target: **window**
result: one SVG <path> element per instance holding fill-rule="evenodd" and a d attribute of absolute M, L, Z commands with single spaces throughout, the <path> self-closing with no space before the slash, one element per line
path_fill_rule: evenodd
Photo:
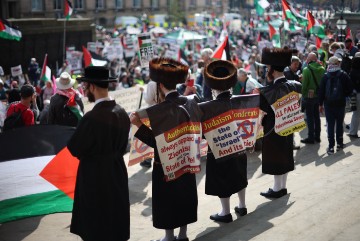
<path fill-rule="evenodd" d="M 63 2 L 65 1 L 61 0 L 53 0 L 54 8 L 54 10 L 62 10 L 63 6 Z"/>
<path fill-rule="evenodd" d="M 96 0 L 95 3 L 95 9 L 104 9 L 104 0 Z"/>
<path fill-rule="evenodd" d="M 157 9 L 159 6 L 159 0 L 151 0 L 151 8 L 153 9 Z"/>
<path fill-rule="evenodd" d="M 212 5 L 212 4 L 211 0 L 206 0 L 206 6 L 211 7 Z"/>
<path fill-rule="evenodd" d="M 32 0 L 32 11 L 43 11 L 43 0 Z"/>
<path fill-rule="evenodd" d="M 191 7 L 195 7 L 196 5 L 196 0 L 190 0 L 189 6 L 190 5 Z"/>
<path fill-rule="evenodd" d="M 123 0 L 115 0 L 115 8 L 118 9 L 122 9 L 123 7 Z"/>
<path fill-rule="evenodd" d="M 75 9 L 84 9 L 84 4 L 83 0 L 74 0 L 74 5 L 73 5 Z"/>
<path fill-rule="evenodd" d="M 221 0 L 217 0 L 216 5 L 217 3 L 217 7 L 222 7 L 222 1 Z"/>
<path fill-rule="evenodd" d="M 133 7 L 136 8 L 141 8 L 141 0 L 133 0 Z"/>

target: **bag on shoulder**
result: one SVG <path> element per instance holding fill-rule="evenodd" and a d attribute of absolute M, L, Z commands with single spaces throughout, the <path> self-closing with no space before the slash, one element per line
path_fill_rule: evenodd
<path fill-rule="evenodd" d="M 343 71 L 339 71 L 336 75 L 333 75 L 329 73 L 326 74 L 328 78 L 326 82 L 325 91 L 325 98 L 327 102 L 331 105 L 331 104 L 338 105 L 344 102 L 345 98 L 342 84 L 340 76 L 341 76 L 342 72 Z"/>
<path fill-rule="evenodd" d="M 11 129 L 18 128 L 24 126 L 25 126 L 25 124 L 23 120 L 22 115 L 26 110 L 22 111 L 21 110 L 15 111 L 15 105 L 14 108 L 14 112 L 5 119 L 4 122 L 3 131 L 6 131 Z"/>

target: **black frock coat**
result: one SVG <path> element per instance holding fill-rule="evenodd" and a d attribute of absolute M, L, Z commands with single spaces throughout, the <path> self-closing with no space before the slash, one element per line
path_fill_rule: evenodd
<path fill-rule="evenodd" d="M 217 196 L 221 198 L 225 198 L 229 197 L 233 194 L 238 192 L 243 189 L 247 187 L 248 183 L 247 178 L 247 157 L 245 152 L 237 153 L 234 157 L 233 155 L 229 158 L 226 157 L 216 160 L 210 148 L 207 154 L 206 170 L 205 193 L 208 195 L 212 195 Z M 230 100 L 231 96 L 230 92 L 223 92 L 217 96 L 217 100 L 219 99 Z M 200 104 L 200 109 L 202 105 L 211 105 L 211 101 Z"/>
<path fill-rule="evenodd" d="M 153 131 L 143 124 L 134 135 L 139 139 L 146 144 L 154 148 L 154 162 L 152 176 L 152 203 L 153 225 L 155 228 L 162 229 L 174 229 L 197 221 L 197 210 L 198 202 L 196 181 L 195 174 L 187 173 L 184 174 L 177 179 L 167 182 L 166 182 L 163 170 L 160 161 L 159 155 L 156 146 L 156 142 Z M 179 103 L 186 101 L 186 98 L 179 96 L 178 92 L 168 93 L 165 99 L 175 101 Z"/>
<path fill-rule="evenodd" d="M 275 133 L 274 129 L 275 121 L 275 114 L 271 107 L 271 106 L 276 100 L 293 91 L 300 93 L 301 91 L 301 84 L 292 80 L 292 84 L 290 84 L 285 77 L 277 80 L 274 84 L 264 87 L 260 89 L 260 108 L 267 113 L 263 119 L 262 124 L 264 128 L 264 134 L 262 148 L 262 171 L 264 174 L 277 175 L 282 175 L 294 170 L 293 143 L 293 134 L 286 136 L 281 136 Z"/>
<path fill-rule="evenodd" d="M 72 155 L 76 157 L 80 160 L 76 182 L 74 203 L 70 231 L 78 235 L 85 241 L 91 240 L 98 241 L 119 241 L 128 240 L 130 236 L 130 209 L 127 170 L 124 161 L 123 156 L 126 150 L 130 126 L 130 120 L 125 110 L 113 101 L 104 101 L 95 105 L 92 111 L 87 112 L 81 120 L 74 134 L 68 143 L 68 148 Z"/>

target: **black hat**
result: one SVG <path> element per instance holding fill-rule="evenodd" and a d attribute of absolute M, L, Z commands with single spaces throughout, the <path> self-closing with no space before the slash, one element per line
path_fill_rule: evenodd
<path fill-rule="evenodd" d="M 262 51 L 262 63 L 268 65 L 272 66 L 272 68 L 276 70 L 281 72 L 283 71 L 285 67 L 289 66 L 291 63 L 292 52 L 291 49 L 277 48 L 269 48 L 265 47 Z"/>
<path fill-rule="evenodd" d="M 233 63 L 229 61 L 221 60 L 216 60 L 206 65 L 204 71 L 204 76 L 206 85 L 211 88 L 217 90 L 227 90 L 231 88 L 236 84 L 237 80 L 237 70 Z"/>
<path fill-rule="evenodd" d="M 154 58 L 149 62 L 150 78 L 152 80 L 155 82 L 160 83 L 172 82 L 176 84 L 183 83 L 184 83 L 188 75 L 188 71 L 189 67 L 173 59 L 169 58 Z"/>
<path fill-rule="evenodd" d="M 87 82 L 95 84 L 102 84 L 111 82 L 115 82 L 118 80 L 114 77 L 109 77 L 109 69 L 105 67 L 99 66 L 89 66 L 85 68 L 85 72 L 83 77 L 79 77 L 75 79 L 81 82 Z"/>
<path fill-rule="evenodd" d="M 26 98 L 32 96 L 35 92 L 34 88 L 33 86 L 29 84 L 26 84 L 22 86 L 20 92 L 20 94 L 22 98 Z"/>

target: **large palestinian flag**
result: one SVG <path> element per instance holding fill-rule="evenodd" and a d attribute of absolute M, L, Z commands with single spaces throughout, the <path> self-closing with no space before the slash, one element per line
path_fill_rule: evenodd
<path fill-rule="evenodd" d="M 75 182 L 78 164 L 78 160 L 72 156 L 66 148 L 66 144 L 73 133 L 75 129 L 71 127 L 51 125 L 36 125 L 34 126 L 26 127 L 10 130 L 0 134 L 0 144 L 1 148 L 0 157 L 0 223 L 38 215 L 44 215 L 59 212 L 68 212 L 72 211 Z"/>

